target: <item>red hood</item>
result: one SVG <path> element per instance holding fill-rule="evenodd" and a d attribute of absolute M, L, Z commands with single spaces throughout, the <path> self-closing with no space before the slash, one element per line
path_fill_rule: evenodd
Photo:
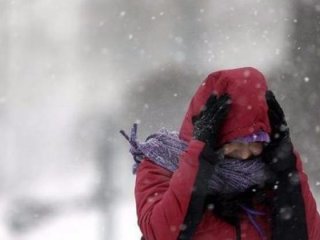
<path fill-rule="evenodd" d="M 219 145 L 221 145 L 235 138 L 244 136 L 255 132 L 261 129 L 270 134 L 271 130 L 268 115 L 268 107 L 265 98 L 265 93 L 267 89 L 267 86 L 265 78 L 261 72 L 254 68 L 250 67 L 246 67 L 242 68 L 232 69 L 217 71 L 212 73 L 205 79 L 192 98 L 182 124 L 179 135 L 182 140 L 190 141 L 192 137 L 193 126 L 192 121 L 192 116 L 198 115 L 201 109 L 205 104 L 210 95 L 214 93 L 220 96 L 224 93 L 228 93 L 231 97 L 232 102 L 230 111 L 220 130 Z"/>

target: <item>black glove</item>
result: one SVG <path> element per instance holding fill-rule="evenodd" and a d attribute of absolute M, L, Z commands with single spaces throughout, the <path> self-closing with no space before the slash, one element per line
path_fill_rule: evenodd
<path fill-rule="evenodd" d="M 215 164 L 219 161 L 223 160 L 223 154 L 222 149 L 217 149 L 218 131 L 229 110 L 231 102 L 229 97 L 226 93 L 218 99 L 216 95 L 213 95 L 209 97 L 204 108 L 199 115 L 192 118 L 192 121 L 194 125 L 193 136 L 196 139 L 206 143 L 199 157 L 199 166 L 193 189 L 193 191 L 184 222 L 185 229 L 180 232 L 178 239 L 188 240 L 192 238 L 197 226 L 201 221 L 205 208 L 205 202 L 208 192 L 209 194 L 208 182 L 214 171 Z"/>
<path fill-rule="evenodd" d="M 230 109 L 231 100 L 228 94 L 225 94 L 218 98 L 216 95 L 211 95 L 207 101 L 206 104 L 198 116 L 194 116 L 192 119 L 194 126 L 193 133 L 193 137 L 198 140 L 202 141 L 214 149 L 217 147 L 217 142 L 218 138 L 219 130 L 224 120 Z"/>
<path fill-rule="evenodd" d="M 290 239 L 307 239 L 307 231 L 305 207 L 300 183 L 299 174 L 296 168 L 296 157 L 294 153 L 293 145 L 290 138 L 289 129 L 283 112 L 272 91 L 266 91 L 266 98 L 269 108 L 268 113 L 272 131 L 270 144 L 263 150 L 262 157 L 274 173 L 275 179 L 273 187 L 273 196 L 271 200 L 272 208 L 272 216 L 271 227 L 273 230 L 273 234 L 272 239 L 281 239 L 285 240 Z"/>
<path fill-rule="evenodd" d="M 271 128 L 271 141 L 264 150 L 262 155 L 264 160 L 270 167 L 270 168 L 276 172 L 290 171 L 295 169 L 296 163 L 296 158 L 293 151 L 293 145 L 290 137 L 289 130 L 285 117 L 284 113 L 282 109 L 276 99 L 272 91 L 268 90 L 266 93 L 266 98 L 268 106 L 269 107 L 268 112 Z"/>

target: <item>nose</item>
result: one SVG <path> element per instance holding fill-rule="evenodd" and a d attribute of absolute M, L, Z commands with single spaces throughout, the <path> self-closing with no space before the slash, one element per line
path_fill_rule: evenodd
<path fill-rule="evenodd" d="M 240 155 L 242 160 L 243 159 L 244 160 L 249 158 L 251 155 L 252 154 L 249 148 L 244 148 L 244 150 L 243 148 Z"/>

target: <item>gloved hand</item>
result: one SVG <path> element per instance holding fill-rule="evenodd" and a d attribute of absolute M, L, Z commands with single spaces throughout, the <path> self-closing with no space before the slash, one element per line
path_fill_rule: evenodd
<path fill-rule="evenodd" d="M 208 182 L 213 173 L 217 162 L 223 159 L 223 153 L 221 149 L 217 149 L 218 131 L 229 110 L 231 102 L 230 98 L 226 93 L 218 99 L 216 95 L 210 96 L 201 112 L 196 116 L 191 119 L 194 125 L 193 134 L 193 138 L 202 141 L 206 143 L 199 157 L 199 165 L 197 174 L 193 188 L 193 191 L 184 222 L 185 229 L 180 232 L 178 239 L 191 239 L 197 227 L 201 220 L 205 210 L 205 200 L 209 192 Z"/>
<path fill-rule="evenodd" d="M 194 125 L 193 133 L 193 137 L 196 139 L 204 142 L 212 148 L 215 149 L 217 146 L 217 139 L 219 134 L 219 130 L 224 120 L 230 109 L 231 100 L 229 94 L 224 94 L 218 98 L 216 95 L 211 95 L 199 115 L 192 117 L 192 121 Z"/>
<path fill-rule="evenodd" d="M 296 157 L 294 153 L 293 145 L 290 138 L 289 129 L 283 112 L 272 91 L 266 91 L 266 98 L 269 108 L 268 113 L 271 126 L 272 127 L 271 140 L 270 144 L 265 148 L 261 156 L 273 172 L 275 177 L 275 181 L 273 184 L 273 196 L 271 200 L 272 210 L 272 215 L 273 237 L 276 239 L 306 239 L 307 233 L 307 228 L 305 218 L 305 205 L 301 188 L 299 174 L 296 168 Z M 284 213 L 290 212 L 290 218 L 284 217 Z"/>
<path fill-rule="evenodd" d="M 262 156 L 264 160 L 270 167 L 270 168 L 276 172 L 290 171 L 295 169 L 296 163 L 296 158 L 293 151 L 293 145 L 291 141 L 289 130 L 285 117 L 284 113 L 271 90 L 266 91 L 266 100 L 269 108 L 268 111 L 269 118 L 272 131 L 271 132 L 271 141 L 265 148 L 263 152 Z"/>

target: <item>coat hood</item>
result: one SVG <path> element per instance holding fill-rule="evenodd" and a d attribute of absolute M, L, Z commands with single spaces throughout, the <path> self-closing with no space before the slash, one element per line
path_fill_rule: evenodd
<path fill-rule="evenodd" d="M 265 98 L 265 94 L 267 90 L 267 84 L 264 75 L 257 69 L 250 67 L 242 67 L 244 68 L 229 69 L 217 71 L 210 74 L 208 76 L 202 83 L 192 98 L 186 113 L 180 129 L 179 136 L 182 140 L 189 142 L 192 138 L 193 126 L 192 121 L 192 117 L 198 115 L 201 109 L 205 104 L 210 95 L 213 94 L 220 96 L 225 93 L 229 94 L 232 102 L 230 110 L 220 130 L 219 135 L 218 144 L 220 146 L 236 138 L 245 136 L 262 130 L 270 134 L 271 130 L 268 115 L 268 106 Z"/>

